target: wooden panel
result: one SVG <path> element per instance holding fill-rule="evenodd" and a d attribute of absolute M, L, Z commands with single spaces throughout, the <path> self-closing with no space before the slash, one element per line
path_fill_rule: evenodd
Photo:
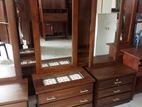
<path fill-rule="evenodd" d="M 130 91 L 129 93 L 121 94 L 109 97 L 107 97 L 103 99 L 98 100 L 96 103 L 97 106 L 104 106 L 104 105 L 113 103 L 124 100 L 129 99 L 132 97 L 132 93 Z"/>
<path fill-rule="evenodd" d="M 16 7 L 18 12 L 17 15 L 17 23 L 21 22 L 20 23 L 21 30 L 23 34 L 23 39 L 27 41 L 27 44 L 32 45 L 32 35 L 30 30 L 31 28 L 30 22 L 31 24 L 30 19 L 31 21 L 30 16 L 30 11 L 29 13 L 30 9 L 29 4 L 29 0 L 16 0 Z M 22 41 L 21 44 L 23 44 Z"/>
<path fill-rule="evenodd" d="M 93 107 L 92 103 L 88 104 L 79 106 L 76 107 Z"/>
<path fill-rule="evenodd" d="M 1 106 L 0 107 L 27 107 L 27 102 L 22 102 L 20 103 L 11 104 L 7 105 Z"/>
<path fill-rule="evenodd" d="M 125 85 L 117 87 L 107 89 L 100 91 L 98 91 L 97 95 L 98 93 L 98 98 L 106 97 L 109 96 L 118 94 L 126 92 L 131 91 L 133 87 L 132 88 L 132 84 L 127 84 L 129 85 Z"/>
<path fill-rule="evenodd" d="M 63 89 L 65 90 L 60 90 L 52 92 L 40 94 L 38 96 L 38 100 L 39 104 L 47 103 L 63 99 L 67 99 L 67 98 L 76 96 L 80 95 L 89 94 L 87 93 L 92 93 L 93 91 L 93 84 L 88 84 L 90 85 L 86 85 L 73 88 Z"/>
<path fill-rule="evenodd" d="M 142 0 L 139 0 L 138 5 L 137 13 L 140 13 L 141 15 L 142 11 Z"/>
<path fill-rule="evenodd" d="M 85 65 L 87 64 L 89 59 L 88 60 L 89 56 L 88 58 L 89 54 L 89 40 L 90 32 L 91 16 L 91 6 L 92 0 L 78 0 L 79 5 L 78 6 L 78 64 L 81 65 Z"/>
<path fill-rule="evenodd" d="M 4 2 L 3 1 L 5 0 L 0 0 L 0 14 L 1 12 L 0 18 L 0 22 L 5 22 L 6 21 L 5 17 L 6 19 L 4 9 L 4 4 L 3 6 Z"/>
<path fill-rule="evenodd" d="M 89 103 L 93 102 L 92 101 L 92 94 L 87 94 L 89 95 L 85 95 L 71 98 L 59 101 L 47 104 L 40 105 L 40 107 L 72 107 L 81 105 Z"/>
<path fill-rule="evenodd" d="M 0 35 L 1 33 L 0 37 L 0 41 L 8 43 L 9 41 L 8 33 L 7 24 L 0 24 Z M 7 22 L 7 19 L 6 14 L 7 14 L 6 11 L 5 7 L 4 3 L 5 5 L 4 0 L 0 0 L 0 14 L 1 12 L 0 18 L 0 22 Z"/>
<path fill-rule="evenodd" d="M 67 20 L 67 13 L 48 13 L 43 15 L 43 20 L 46 22 L 56 22 L 54 23 L 59 22 L 66 22 Z"/>
<path fill-rule="evenodd" d="M 66 0 L 41 0 L 43 8 L 44 9 L 65 9 L 66 7 Z"/>

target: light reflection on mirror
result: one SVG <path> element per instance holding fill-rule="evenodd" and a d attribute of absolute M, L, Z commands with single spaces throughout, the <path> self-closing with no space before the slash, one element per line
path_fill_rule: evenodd
<path fill-rule="evenodd" d="M 1 0 L 0 1 L 0 79 L 2 79 L 16 77 L 15 65 L 14 64 L 13 52 L 12 45 L 10 43 L 11 41 L 9 40 L 11 35 L 9 35 L 9 29 L 11 29 L 7 27 L 9 27 L 8 23 L 9 24 L 7 20 L 8 20 L 6 5 L 9 5 L 7 4 L 11 1 Z M 14 37 L 13 34 L 12 37 Z M 10 6 L 9 8 L 11 8 Z M 12 13 L 11 14 L 12 16 Z"/>
<path fill-rule="evenodd" d="M 41 29 L 40 41 L 41 53 L 42 67 L 51 67 L 56 66 L 69 64 L 71 63 L 72 51 L 72 42 L 71 25 L 72 21 L 71 16 L 72 18 L 71 5 L 71 0 L 39 0 L 40 13 Z"/>
<path fill-rule="evenodd" d="M 94 58 L 106 56 L 108 56 L 109 52 L 109 46 L 106 44 L 110 43 L 114 43 L 115 39 L 116 32 L 117 28 L 119 8 L 120 4 L 120 0 L 98 0 L 97 6 L 96 21 L 96 31 L 94 45 L 94 56 L 95 56 Z"/>
<path fill-rule="evenodd" d="M 10 44 L 5 44 L 6 48 L 5 50 L 4 45 L 2 46 L 0 46 L 0 68 L 1 70 L 0 75 L 0 79 L 5 78 L 15 77 L 16 75 L 14 62 L 13 55 L 12 45 Z M 6 53 L 7 50 L 7 55 Z"/>

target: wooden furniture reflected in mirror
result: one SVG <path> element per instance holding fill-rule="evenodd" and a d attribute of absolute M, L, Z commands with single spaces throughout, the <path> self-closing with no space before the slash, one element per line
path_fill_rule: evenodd
<path fill-rule="evenodd" d="M 42 30 L 42 34 L 41 34 L 45 40 L 51 36 L 52 39 L 52 36 L 57 36 L 57 37 L 62 35 L 58 33 L 62 33 L 63 37 L 65 37 L 66 39 L 67 34 L 67 30 L 68 16 L 68 12 L 66 0 L 51 0 L 53 1 L 49 0 L 38 0 L 39 5 L 40 19 L 41 24 L 42 28 L 41 28 Z"/>
<path fill-rule="evenodd" d="M 20 49 L 23 49 L 24 42 L 26 41 L 26 45 L 28 45 L 28 48 L 33 48 L 33 38 L 31 30 L 31 24 L 30 11 L 29 13 L 30 9 L 29 2 L 28 0 L 15 0 L 16 17 L 16 20 L 18 28 L 17 27 L 19 35 L 18 35 L 19 37 L 17 38 L 21 39 L 19 41 L 19 45 Z"/>

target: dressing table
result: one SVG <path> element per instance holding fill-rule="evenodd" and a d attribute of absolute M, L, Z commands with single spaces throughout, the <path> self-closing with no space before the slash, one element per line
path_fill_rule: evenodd
<path fill-rule="evenodd" d="M 128 4 L 132 6 L 132 7 L 136 7 L 134 1 L 130 3 L 130 1 L 126 0 L 122 0 L 120 3 L 120 8 L 120 12 L 118 13 L 112 13 L 111 10 L 111 6 L 108 10 L 108 12 L 103 13 L 103 10 L 101 11 L 98 10 L 97 6 L 99 6 L 100 0 L 97 0 L 98 4 L 96 4 L 96 11 L 95 15 L 96 19 L 96 27 L 94 35 L 90 35 L 89 60 L 88 68 L 87 66 L 86 69 L 96 80 L 96 82 L 94 88 L 95 89 L 94 94 L 94 106 L 97 107 L 111 107 L 124 103 L 129 102 L 133 97 L 135 91 L 136 73 L 134 70 L 122 64 L 120 58 L 120 53 L 122 57 L 122 53 L 119 52 L 122 45 L 124 49 L 130 41 L 126 42 L 128 40 L 132 37 L 129 36 L 132 34 L 126 35 L 131 32 L 132 26 L 126 26 L 130 28 L 122 29 L 125 25 L 127 22 L 132 23 L 133 21 L 133 17 L 134 17 L 131 12 L 130 16 L 129 18 L 127 13 L 131 10 L 124 10 L 127 9 Z M 123 18 L 126 17 L 125 23 L 123 23 Z M 135 8 L 130 8 L 133 9 L 132 11 L 136 10 L 135 9 Z M 110 50 L 109 48 L 107 45 L 110 45 Z M 105 1 L 108 2 L 107 0 Z"/>
<path fill-rule="evenodd" d="M 3 59 L 1 58 L 0 66 L 1 70 L 0 75 L 0 107 L 27 107 L 28 99 L 28 88 L 27 84 L 28 84 L 27 80 L 23 80 L 22 77 L 20 63 L 19 49 L 18 45 L 17 30 L 15 15 L 14 0 L 0 0 L 1 9 L 0 11 L 2 11 L 2 15 L 4 15 L 7 26 L 6 26 L 8 30 L 7 30 L 9 41 L 10 39 L 10 43 L 6 44 L 7 45 L 9 46 L 7 50 L 8 50 L 9 55 L 9 59 Z M 2 21 L 4 21 L 0 19 L 0 23 Z M 1 57 L 3 57 L 2 55 Z"/>
<path fill-rule="evenodd" d="M 93 93 L 94 79 L 88 74 L 86 70 L 79 66 L 81 62 L 84 66 L 87 62 L 86 58 L 84 57 L 88 55 L 88 50 L 84 51 L 80 50 L 85 48 L 88 47 L 88 46 L 85 40 L 80 36 L 86 36 L 88 41 L 88 37 L 90 34 L 90 30 L 92 14 L 92 10 L 94 9 L 95 4 L 95 0 L 72 0 L 72 20 L 68 20 L 68 22 L 72 23 L 72 29 L 71 38 L 67 38 L 63 39 L 52 38 L 52 41 L 49 37 L 45 40 L 42 36 L 42 27 L 40 30 L 40 25 L 42 24 L 39 19 L 39 7 L 41 11 L 41 9 L 38 5 L 40 0 L 30 0 L 31 12 L 32 22 L 34 41 L 35 52 L 36 66 L 36 74 L 33 75 L 33 81 L 36 94 L 37 101 L 37 105 L 40 107 L 48 107 L 46 106 L 53 107 L 75 107 L 73 106 L 82 107 L 93 107 Z M 87 17 L 83 17 L 84 13 L 85 10 L 88 16 Z M 85 59 L 83 63 L 81 59 Z M 81 42 L 79 41 L 84 40 Z"/>

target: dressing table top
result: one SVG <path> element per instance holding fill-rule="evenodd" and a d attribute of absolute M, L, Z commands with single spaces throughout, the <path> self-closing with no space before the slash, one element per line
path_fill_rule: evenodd
<path fill-rule="evenodd" d="M 23 102 L 28 100 L 28 90 L 27 81 L 23 81 L 21 82 L 17 82 L 9 84 L 0 85 L 0 106 L 5 105 L 16 103 Z"/>

